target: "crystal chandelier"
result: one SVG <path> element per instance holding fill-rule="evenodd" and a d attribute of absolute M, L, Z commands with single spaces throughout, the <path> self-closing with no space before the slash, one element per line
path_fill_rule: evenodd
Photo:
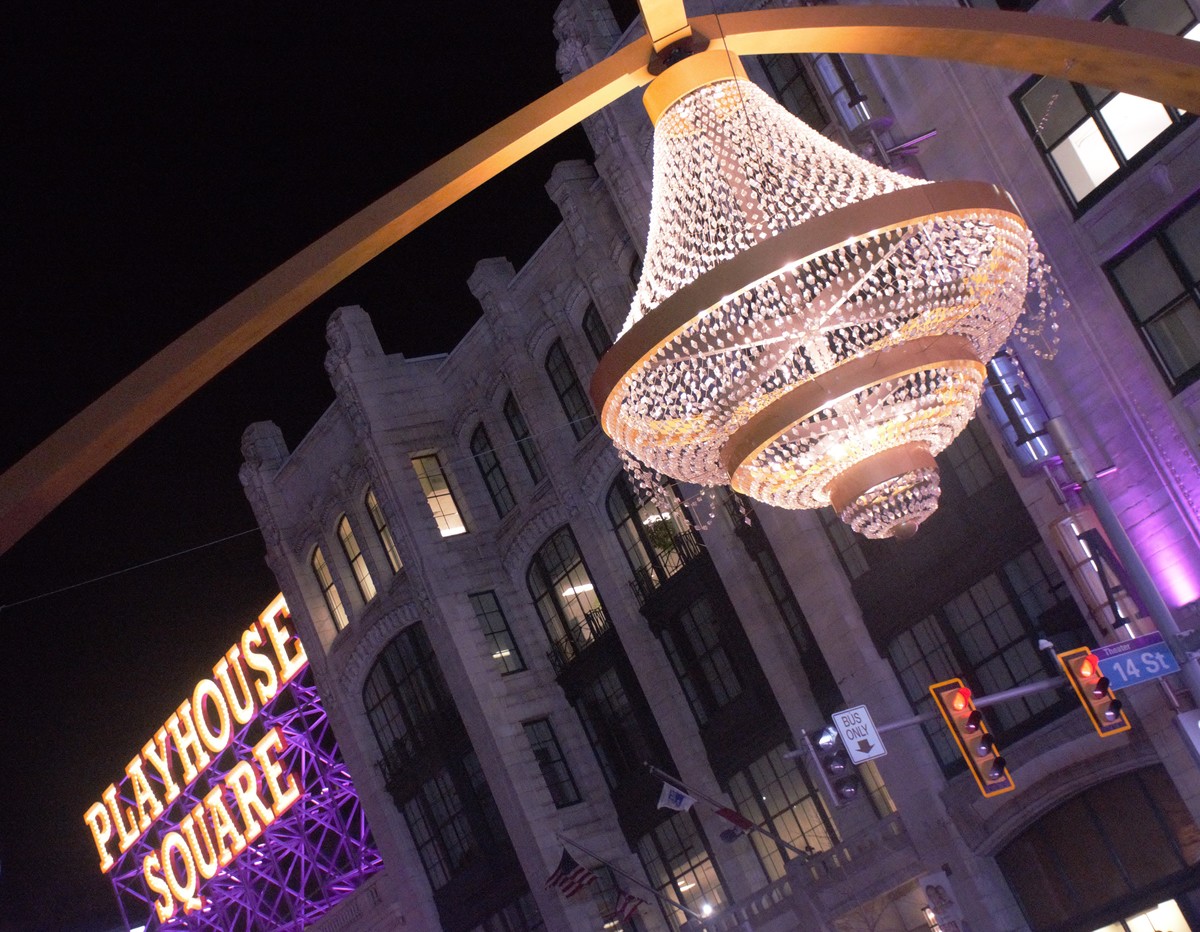
<path fill-rule="evenodd" d="M 1046 299 L 1035 243 L 1006 191 L 978 182 L 929 183 L 888 171 L 845 150 L 792 116 L 749 81 L 736 58 L 714 45 L 669 67 L 649 85 L 644 101 L 655 126 L 652 213 L 643 272 L 628 319 L 592 380 L 592 395 L 606 430 L 630 466 L 704 486 L 729 485 L 753 499 L 790 509 L 831 505 L 849 526 L 868 537 L 908 537 L 935 510 L 941 487 L 934 458 L 965 427 L 979 399 L 987 361 L 1007 338 L 1022 310 L 1031 281 Z"/>

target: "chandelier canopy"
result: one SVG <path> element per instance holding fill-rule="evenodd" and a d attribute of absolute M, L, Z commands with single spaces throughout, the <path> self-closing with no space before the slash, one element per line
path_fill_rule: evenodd
<path fill-rule="evenodd" d="M 704 486 L 726 485 L 764 503 L 789 508 L 833 507 L 848 525 L 868 537 L 908 537 L 936 509 L 940 488 L 935 456 L 964 428 L 976 406 L 985 378 L 984 364 L 1007 338 L 1024 306 L 1037 246 L 1006 191 L 980 182 L 929 183 L 884 169 L 849 152 L 795 118 L 748 80 L 737 59 L 715 44 L 669 67 L 649 86 L 644 99 L 655 126 L 651 223 L 643 271 L 625 327 L 597 369 L 590 388 L 605 430 L 627 457 L 656 473 Z"/>

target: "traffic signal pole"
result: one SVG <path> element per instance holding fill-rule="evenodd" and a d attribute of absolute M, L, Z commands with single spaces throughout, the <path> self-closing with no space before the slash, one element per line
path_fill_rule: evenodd
<path fill-rule="evenodd" d="M 1087 457 L 1079 448 L 1073 434 L 1062 417 L 1048 419 L 1046 426 L 1055 443 L 1069 477 L 1080 486 L 1082 496 L 1093 509 L 1114 550 L 1124 566 L 1132 586 L 1180 667 L 1194 705 L 1200 705 L 1200 661 L 1190 655 L 1182 642 L 1180 629 L 1104 492 Z"/>
<path fill-rule="evenodd" d="M 1048 678 L 992 694 L 973 697 L 973 703 L 978 708 L 982 708 L 1050 689 L 1063 687 L 1069 685 L 1063 678 Z M 897 730 L 922 724 L 926 722 L 941 720 L 941 714 L 937 710 L 890 722 L 876 724 L 876 731 L 880 733 Z"/>

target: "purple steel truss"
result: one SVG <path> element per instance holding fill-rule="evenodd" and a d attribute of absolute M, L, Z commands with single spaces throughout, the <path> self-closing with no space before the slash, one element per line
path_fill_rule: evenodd
<path fill-rule="evenodd" d="M 191 932 L 299 932 L 350 894 L 384 866 L 370 834 L 355 787 L 338 750 L 337 743 L 312 680 L 311 668 L 305 667 L 255 719 L 234 734 L 229 746 L 172 804 L 157 822 L 117 860 L 111 869 L 111 878 L 127 927 L 151 930 L 187 930 Z M 300 798 L 227 866 L 199 885 L 200 908 L 187 913 L 179 908 L 167 922 L 159 922 L 154 905 L 158 897 L 147 887 L 143 872 L 144 857 L 158 851 L 163 836 L 199 804 L 211 788 L 222 784 L 225 776 L 240 760 L 253 760 L 253 745 L 277 726 L 286 745 L 278 756 L 284 775 L 293 774 L 301 792 Z M 134 805 L 127 782 L 118 788 L 123 805 Z"/>

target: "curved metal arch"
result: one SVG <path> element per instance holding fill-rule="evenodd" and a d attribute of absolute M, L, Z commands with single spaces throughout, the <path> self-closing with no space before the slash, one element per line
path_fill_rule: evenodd
<path fill-rule="evenodd" d="M 521 110 L 400 185 L 239 294 L 113 387 L 0 476 L 0 554 L 9 548 L 88 479 L 192 393 L 314 300 L 428 219 L 544 143 L 631 90 L 648 83 L 652 42 L 647 36 L 626 47 Z M 776 9 L 691 19 L 691 28 L 711 37 L 722 36 L 737 55 L 828 52 L 899 55 L 948 59 L 1058 76 L 1125 91 L 1200 113 L 1200 44 L 1124 26 L 991 11 L 943 8 L 830 6 Z"/>

